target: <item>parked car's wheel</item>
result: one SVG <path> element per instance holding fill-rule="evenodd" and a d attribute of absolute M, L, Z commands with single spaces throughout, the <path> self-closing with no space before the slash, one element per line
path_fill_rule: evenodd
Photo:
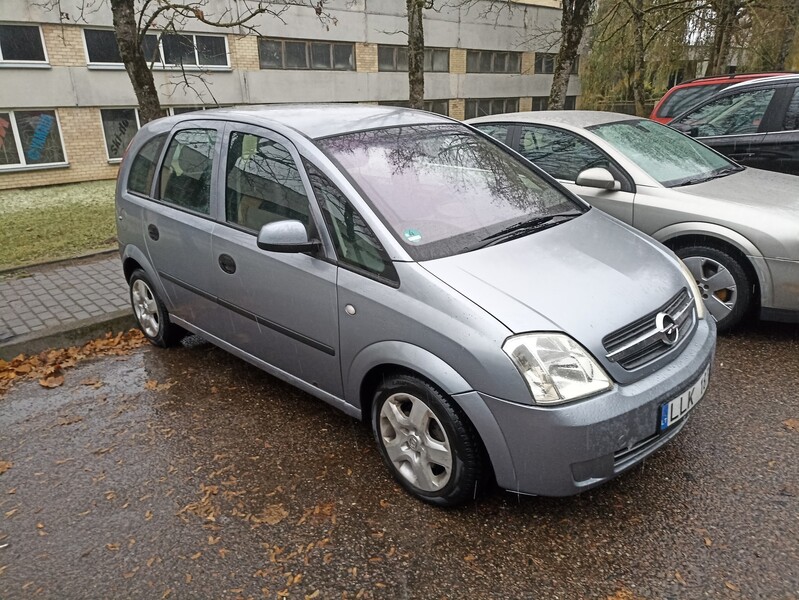
<path fill-rule="evenodd" d="M 372 407 L 372 424 L 380 453 L 396 480 L 413 495 L 426 502 L 440 506 L 453 506 L 475 498 L 483 482 L 484 462 L 481 443 L 475 430 L 450 399 L 426 382 L 410 375 L 400 374 L 386 379 L 376 393 Z"/>
<path fill-rule="evenodd" d="M 184 329 L 170 322 L 168 313 L 163 303 L 154 291 L 154 287 L 144 270 L 138 269 L 132 273 L 129 282 L 131 303 L 138 326 L 149 341 L 155 345 L 162 347 L 176 346 L 187 333 Z"/>
<path fill-rule="evenodd" d="M 752 298 L 752 284 L 743 267 L 738 260 L 726 252 L 714 247 L 698 245 L 676 249 L 676 253 L 684 262 L 696 280 L 708 311 L 716 320 L 719 332 L 728 331 L 740 323 L 749 310 Z"/>

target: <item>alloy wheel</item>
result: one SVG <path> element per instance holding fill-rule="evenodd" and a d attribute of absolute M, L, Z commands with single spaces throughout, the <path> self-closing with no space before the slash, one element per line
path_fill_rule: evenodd
<path fill-rule="evenodd" d="M 132 285 L 131 290 L 132 303 L 136 318 L 147 336 L 154 339 L 158 335 L 160 328 L 160 323 L 157 303 L 154 295 L 148 284 L 143 279 L 136 279 Z"/>

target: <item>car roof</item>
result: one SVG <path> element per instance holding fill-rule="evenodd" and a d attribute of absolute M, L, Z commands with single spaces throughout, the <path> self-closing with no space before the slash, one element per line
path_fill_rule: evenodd
<path fill-rule="evenodd" d="M 575 127 L 588 127 L 601 124 L 629 120 L 637 120 L 642 118 L 619 113 L 583 110 L 568 110 L 558 111 L 547 111 L 532 111 L 500 114 L 470 119 L 466 123 L 475 124 L 490 122 L 517 122 L 549 124 L 555 123 Z"/>
<path fill-rule="evenodd" d="M 762 73 L 739 73 L 723 75 L 715 75 L 700 77 L 684 81 L 674 85 L 671 90 L 687 87 L 692 87 L 706 85 L 712 85 L 722 83 L 728 83 L 733 84 L 753 79 L 767 78 L 786 74 L 779 72 L 764 72 Z"/>
<path fill-rule="evenodd" d="M 214 118 L 263 125 L 281 125 L 295 130 L 308 138 L 315 139 L 363 130 L 419 124 L 454 123 L 453 119 L 433 113 L 400 107 L 350 104 L 284 104 L 280 105 L 255 105 L 230 107 L 183 114 L 172 118 L 176 122 L 201 118 Z"/>
<path fill-rule="evenodd" d="M 752 79 L 734 84 L 724 89 L 724 92 L 760 85 L 776 85 L 783 83 L 799 82 L 799 74 L 786 74 L 786 75 L 766 77 L 757 79 Z"/>

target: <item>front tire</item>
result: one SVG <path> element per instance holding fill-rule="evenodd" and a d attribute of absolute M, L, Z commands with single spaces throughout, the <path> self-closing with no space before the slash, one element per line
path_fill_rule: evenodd
<path fill-rule="evenodd" d="M 138 325 L 145 337 L 154 345 L 166 348 L 177 345 L 187 332 L 180 327 L 170 322 L 167 310 L 160 298 L 156 295 L 154 288 L 145 271 L 138 269 L 132 273 L 129 281 L 131 305 Z"/>
<path fill-rule="evenodd" d="M 485 471 L 482 447 L 477 432 L 451 400 L 425 381 L 411 375 L 401 374 L 386 378 L 376 393 L 372 406 L 372 426 L 381 456 L 394 477 L 408 492 L 427 503 L 444 507 L 454 506 L 475 498 L 481 488 Z"/>
<path fill-rule="evenodd" d="M 677 249 L 676 253 L 683 261 L 694 276 L 708 311 L 715 318 L 719 333 L 726 332 L 737 326 L 748 313 L 752 300 L 752 284 L 744 268 L 737 259 L 721 249 L 709 246 L 696 245 Z"/>

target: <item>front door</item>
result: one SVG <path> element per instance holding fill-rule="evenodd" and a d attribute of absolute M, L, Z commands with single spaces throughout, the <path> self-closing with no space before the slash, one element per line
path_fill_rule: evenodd
<path fill-rule="evenodd" d="M 297 151 L 288 140 L 269 131 L 255 128 L 233 126 L 227 138 L 224 153 L 224 169 L 217 192 L 225 200 L 217 217 L 221 222 L 213 232 L 210 276 L 214 293 L 225 315 L 226 327 L 225 340 L 248 353 L 337 397 L 342 396 L 336 286 L 337 266 L 324 255 L 267 252 L 257 248 L 256 235 L 264 224 L 287 219 L 298 220 L 305 225 L 310 238 L 320 236 L 319 210 L 309 200 L 306 175 L 300 171 Z"/>

